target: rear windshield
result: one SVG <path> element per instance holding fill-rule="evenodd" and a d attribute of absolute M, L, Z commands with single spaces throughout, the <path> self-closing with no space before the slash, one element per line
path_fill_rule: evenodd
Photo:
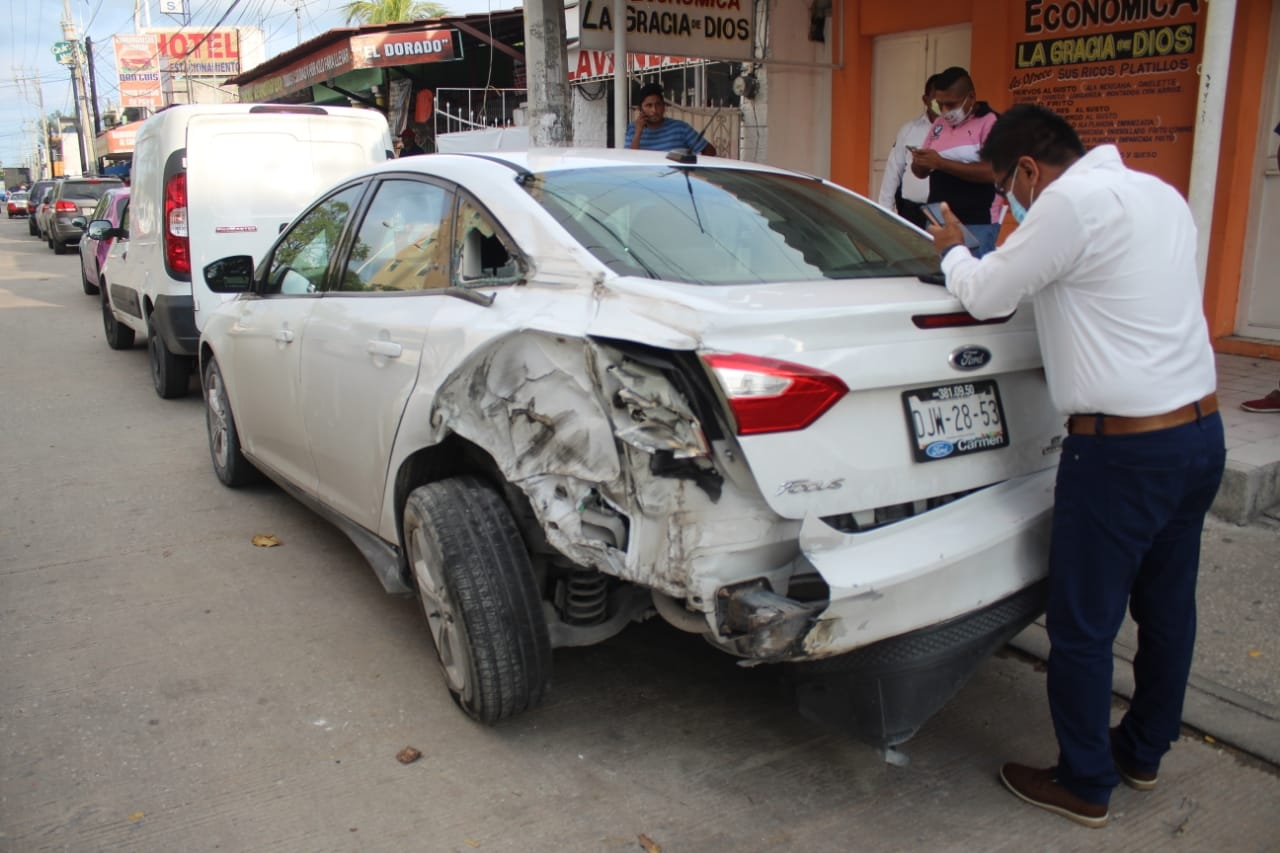
<path fill-rule="evenodd" d="M 524 180 L 525 189 L 562 224 L 581 245 L 617 273 L 694 284 L 738 284 L 921 275 L 938 272 L 938 260 L 931 241 L 872 203 L 811 178 L 733 169 L 644 165 L 548 172 Z"/>
<path fill-rule="evenodd" d="M 9 200 L 24 200 L 28 197 L 28 193 L 24 191 L 16 191 L 9 196 Z"/>
<path fill-rule="evenodd" d="M 122 186 L 122 182 L 116 181 L 66 181 L 62 190 L 62 199 L 100 199 L 107 190 Z"/>

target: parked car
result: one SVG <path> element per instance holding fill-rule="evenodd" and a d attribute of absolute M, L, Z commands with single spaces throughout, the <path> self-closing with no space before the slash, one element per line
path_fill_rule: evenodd
<path fill-rule="evenodd" d="M 70 245 L 78 244 L 84 232 L 83 225 L 92 214 L 99 200 L 108 189 L 125 186 L 120 179 L 108 177 L 84 176 L 62 179 L 55 184 L 51 199 L 51 206 L 45 226 L 49 248 L 59 255 L 66 254 Z"/>
<path fill-rule="evenodd" d="M 210 452 L 218 479 L 233 487 L 265 474 L 339 526 L 357 545 L 389 592 L 419 594 L 447 686 L 464 712 L 484 722 L 507 717 L 537 704 L 548 684 L 552 647 L 599 643 L 652 612 L 748 663 L 791 663 L 802 705 L 882 744 L 904 741 L 959 688 L 981 661 L 1041 612 L 1056 456 L 1064 430 L 1048 399 L 1030 304 L 999 322 L 979 322 L 936 284 L 937 260 L 928 236 L 863 198 L 819 178 L 741 162 L 651 152 L 554 150 L 410 158 L 373 168 L 329 190 L 283 231 L 258 264 L 244 254 L 207 265 L 203 279 L 217 292 L 239 294 L 208 317 L 199 346 Z"/>
<path fill-rule="evenodd" d="M 12 219 L 16 217 L 26 217 L 28 214 L 27 202 L 28 194 L 26 191 L 15 191 L 10 193 L 6 202 L 8 218 Z"/>
<path fill-rule="evenodd" d="M 223 299 L 205 288 L 200 271 L 210 260 L 234 253 L 262 254 L 285 225 L 326 185 L 391 156 L 390 135 L 385 117 L 378 111 L 345 107 L 296 106 L 243 103 L 181 105 L 154 114 L 138 129 L 132 163 L 130 248 L 114 266 L 104 307 L 108 341 L 124 327 L 147 340 L 153 388 L 163 399 L 187 395 L 189 388 L 202 321 Z"/>
<path fill-rule="evenodd" d="M 28 204 L 30 213 L 28 221 L 30 233 L 43 241 L 47 239 L 45 235 L 43 220 L 47 215 L 49 208 L 48 199 L 57 180 L 37 181 L 29 193 Z"/>
<path fill-rule="evenodd" d="M 117 240 L 127 240 L 127 213 L 130 191 L 128 187 L 115 187 L 105 191 L 88 218 L 80 215 L 72 219 L 72 224 L 83 231 L 79 244 L 79 253 L 81 264 L 82 288 L 87 295 L 98 294 L 102 267 Z M 95 238 L 86 228 L 88 220 L 108 222 L 113 232 Z"/>

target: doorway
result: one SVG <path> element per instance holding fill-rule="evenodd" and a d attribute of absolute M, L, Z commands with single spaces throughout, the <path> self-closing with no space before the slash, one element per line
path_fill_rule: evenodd
<path fill-rule="evenodd" d="M 970 57 L 971 25 L 964 24 L 949 27 L 879 36 L 873 42 L 872 99 L 871 181 L 867 195 L 874 200 L 879 191 L 888 156 L 901 126 L 922 112 L 920 97 L 924 82 L 931 75 L 954 65 L 968 67 Z M 983 81 L 975 81 L 978 97 L 983 98 Z"/>
<path fill-rule="evenodd" d="M 1277 163 L 1277 150 L 1280 146 L 1280 136 L 1274 132 L 1280 124 L 1280 4 L 1273 4 L 1269 39 L 1268 78 L 1264 83 L 1263 120 L 1255 146 L 1254 188 L 1249 219 L 1250 227 L 1245 250 L 1244 276 L 1241 285 L 1236 334 L 1247 337 L 1280 342 L 1280 242 L 1273 238 L 1280 232 L 1280 170 Z"/>

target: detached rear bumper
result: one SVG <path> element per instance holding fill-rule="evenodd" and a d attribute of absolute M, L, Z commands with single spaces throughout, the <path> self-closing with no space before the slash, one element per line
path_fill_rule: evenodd
<path fill-rule="evenodd" d="M 797 601 L 771 592 L 756 584 L 722 590 L 718 602 L 718 619 L 725 648 L 745 657 L 763 661 L 806 661 L 832 657 L 977 612 L 1030 587 L 1047 576 L 1055 469 L 1049 469 L 993 486 L 916 517 L 864 533 L 845 534 L 816 519 L 806 519 L 800 535 L 802 554 L 798 575 L 819 574 L 830 590 L 826 602 Z"/>
<path fill-rule="evenodd" d="M 965 683 L 972 673 L 991 654 L 1043 611 L 1055 469 L 993 486 L 915 518 L 865 533 L 843 534 L 816 520 L 807 520 L 801 534 L 803 569 L 818 572 L 831 591 L 826 601 L 802 602 L 771 592 L 762 581 L 721 590 L 716 606 L 722 646 L 750 660 L 795 663 L 801 711 L 886 746 L 906 740 Z"/>

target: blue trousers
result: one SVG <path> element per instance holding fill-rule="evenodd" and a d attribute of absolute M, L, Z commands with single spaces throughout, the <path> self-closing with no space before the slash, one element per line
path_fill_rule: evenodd
<path fill-rule="evenodd" d="M 1221 417 L 1215 412 L 1186 425 L 1153 432 L 1122 436 L 1070 435 L 1064 442 L 1056 483 L 1046 620 L 1051 646 L 1047 675 L 1048 700 L 1059 748 L 1057 780 L 1069 790 L 1088 802 L 1105 803 L 1120 780 L 1114 768 L 1109 736 L 1114 643 L 1127 606 L 1138 628 L 1138 650 L 1133 663 L 1135 686 L 1132 702 L 1120 725 L 1120 740 L 1126 762 L 1139 770 L 1154 770 L 1179 735 L 1184 696 L 1192 659 L 1196 624 L 1195 592 L 1203 521 L 1221 482 L 1226 455 Z"/>
<path fill-rule="evenodd" d="M 966 226 L 979 241 L 979 248 L 971 253 L 978 258 L 995 250 L 1000 230 L 1000 224 L 976 225 L 970 224 Z"/>

